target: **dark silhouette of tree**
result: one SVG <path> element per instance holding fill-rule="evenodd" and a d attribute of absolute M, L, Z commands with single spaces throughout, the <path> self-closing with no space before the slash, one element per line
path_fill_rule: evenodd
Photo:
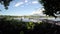
<path fill-rule="evenodd" d="M 12 0 L 0 0 L 1 5 L 4 5 L 5 9 L 8 9 L 8 7 L 10 3 Z"/>
<path fill-rule="evenodd" d="M 44 14 L 55 17 L 56 18 L 58 16 L 55 16 L 60 14 L 60 0 L 39 0 L 39 1 L 44 7 L 45 11 L 43 11 Z"/>

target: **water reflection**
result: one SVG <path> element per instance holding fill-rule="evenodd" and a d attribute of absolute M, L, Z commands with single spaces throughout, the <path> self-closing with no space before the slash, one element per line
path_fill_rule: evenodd
<path fill-rule="evenodd" d="M 53 18 L 36 18 L 38 19 L 32 18 L 34 19 L 26 18 L 15 18 L 13 19 L 20 20 L 22 19 L 22 21 L 27 22 L 34 21 L 32 22 L 37 22 L 41 21 L 45 19 L 55 21 L 60 21 L 60 18 L 55 18 L 57 19 Z"/>

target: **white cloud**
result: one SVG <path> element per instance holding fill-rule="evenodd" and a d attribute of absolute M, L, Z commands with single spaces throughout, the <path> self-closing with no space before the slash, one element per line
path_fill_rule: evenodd
<path fill-rule="evenodd" d="M 28 1 L 29 0 L 25 0 L 26 4 Z"/>
<path fill-rule="evenodd" d="M 17 7 L 25 3 L 23 2 L 19 2 L 15 4 L 15 7 Z"/>
<path fill-rule="evenodd" d="M 38 1 L 32 1 L 32 4 L 34 4 L 38 3 Z"/>
<path fill-rule="evenodd" d="M 40 8 L 37 10 L 32 12 L 32 15 L 36 14 L 40 15 L 44 15 L 42 11 L 44 11 L 44 9 L 40 9 Z"/>

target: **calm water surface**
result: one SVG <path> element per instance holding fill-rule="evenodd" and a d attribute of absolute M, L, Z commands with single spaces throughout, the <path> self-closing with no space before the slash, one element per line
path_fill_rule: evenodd
<path fill-rule="evenodd" d="M 35 19 L 24 18 L 15 18 L 13 19 L 21 20 L 22 19 L 22 21 L 29 22 L 31 21 L 36 22 L 41 21 L 45 19 L 56 21 L 60 21 L 60 18 L 55 18 L 57 19 L 53 18 L 39 18 L 37 19 L 33 18 Z"/>

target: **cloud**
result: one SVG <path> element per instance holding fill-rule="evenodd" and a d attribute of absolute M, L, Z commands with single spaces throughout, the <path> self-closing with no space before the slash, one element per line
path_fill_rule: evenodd
<path fill-rule="evenodd" d="M 25 6 L 20 6 L 23 7 Z"/>
<path fill-rule="evenodd" d="M 44 11 L 44 9 L 40 9 L 40 8 L 37 10 L 32 12 L 32 15 L 36 14 L 40 15 L 44 15 L 42 11 Z"/>
<path fill-rule="evenodd" d="M 15 4 L 15 7 L 17 7 L 25 3 L 23 2 L 19 2 Z"/>
<path fill-rule="evenodd" d="M 25 0 L 26 4 L 28 1 L 29 0 Z"/>
<path fill-rule="evenodd" d="M 37 4 L 39 2 L 37 1 L 32 1 L 32 4 Z"/>

